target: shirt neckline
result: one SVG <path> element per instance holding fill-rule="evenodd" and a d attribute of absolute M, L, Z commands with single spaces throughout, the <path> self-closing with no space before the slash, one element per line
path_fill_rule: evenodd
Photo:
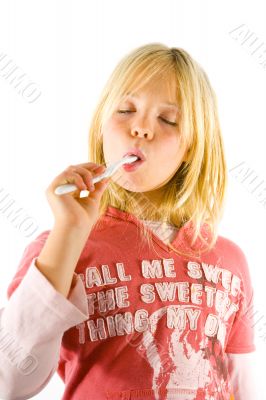
<path fill-rule="evenodd" d="M 140 219 L 141 223 L 145 225 L 146 229 L 152 230 L 155 235 L 162 241 L 166 244 L 173 243 L 171 242 L 175 239 L 177 232 L 179 228 L 175 226 L 164 221 L 160 221 L 148 220 Z"/>
<path fill-rule="evenodd" d="M 167 252 L 171 252 L 173 251 L 171 247 L 185 249 L 185 251 L 191 252 L 191 248 L 189 245 L 189 241 L 193 234 L 193 225 L 192 221 L 187 221 L 184 225 L 177 229 L 176 233 L 174 237 L 169 244 L 163 242 L 147 225 L 146 228 L 150 233 L 153 240 L 162 248 Z M 106 210 L 105 215 L 122 220 L 125 220 L 133 223 L 140 228 L 144 223 L 133 214 L 126 211 L 121 210 L 113 206 L 108 206 Z M 198 250 L 203 251 L 205 246 L 199 237 L 193 245 L 193 251 Z M 202 229 L 201 233 L 205 239 L 210 239 L 210 234 L 207 223 L 202 224 Z"/>

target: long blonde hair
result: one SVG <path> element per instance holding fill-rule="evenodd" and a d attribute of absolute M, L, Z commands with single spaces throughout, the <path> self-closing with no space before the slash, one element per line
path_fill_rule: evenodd
<path fill-rule="evenodd" d="M 100 215 L 104 214 L 108 206 L 112 206 L 124 211 L 135 214 L 146 220 L 161 220 L 179 228 L 185 224 L 193 227 L 193 233 L 191 248 L 198 239 L 205 244 L 205 251 L 211 250 L 215 245 L 218 235 L 218 226 L 223 214 L 224 201 L 227 184 L 227 170 L 224 152 L 224 146 L 218 116 L 216 95 L 204 70 L 184 49 L 174 47 L 170 48 L 160 43 L 152 43 L 136 48 L 123 58 L 114 69 L 103 90 L 93 116 L 89 132 L 89 161 L 104 165 L 103 144 L 101 132 L 104 124 L 113 113 L 119 101 L 128 91 L 135 90 L 157 79 L 163 79 L 169 84 L 175 79 L 177 86 L 177 100 L 180 110 L 179 130 L 186 139 L 189 150 L 187 158 L 181 165 L 175 175 L 164 187 L 165 192 L 164 201 L 156 209 L 147 199 L 144 193 L 137 193 L 138 201 L 136 201 L 135 193 L 126 190 L 111 180 L 101 199 L 100 210 Z M 142 238 L 152 245 L 151 234 L 142 223 Z M 189 254 L 169 245 L 176 253 L 182 256 Z M 202 237 L 202 225 L 208 228 L 209 236 Z M 140 197 L 143 201 L 140 207 Z"/>

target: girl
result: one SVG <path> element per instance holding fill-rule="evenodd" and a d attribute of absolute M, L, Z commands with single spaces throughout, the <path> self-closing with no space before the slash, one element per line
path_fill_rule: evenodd
<path fill-rule="evenodd" d="M 8 289 L 8 305 L 1 312 L 1 355 L 0 394 L 2 399 L 28 399 L 43 389 L 56 370 L 65 383 L 64 400 L 145 399 L 228 400 L 234 391 L 235 399 L 247 400 L 255 397 L 250 382 L 248 353 L 255 351 L 252 316 L 253 292 L 246 257 L 237 244 L 217 234 L 217 227 L 222 215 L 227 179 L 223 142 L 220 130 L 215 94 L 203 69 L 185 50 L 153 42 L 135 49 L 120 61 L 106 84 L 92 120 L 89 139 L 90 162 L 70 166 L 55 178 L 46 190 L 46 195 L 54 216 L 54 226 L 41 234 L 27 246 L 17 271 Z M 123 166 L 113 177 L 93 185 L 92 178 L 106 170 L 104 165 L 114 162 L 128 154 L 136 154 L 140 160 Z M 54 193 L 56 186 L 74 182 L 79 189 L 74 192 L 60 196 Z"/>

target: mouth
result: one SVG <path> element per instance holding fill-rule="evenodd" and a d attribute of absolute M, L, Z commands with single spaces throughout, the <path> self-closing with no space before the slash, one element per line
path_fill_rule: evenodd
<path fill-rule="evenodd" d="M 138 157 L 138 159 L 132 163 L 128 164 L 124 164 L 123 167 L 125 171 L 130 172 L 136 170 L 146 159 L 143 153 L 138 149 L 133 149 L 125 153 L 123 157 L 134 155 L 134 156 Z"/>
<path fill-rule="evenodd" d="M 125 157 L 131 155 L 137 156 L 138 158 L 138 160 L 145 161 L 146 159 L 144 155 L 140 149 L 132 149 L 130 150 L 122 156 Z"/>

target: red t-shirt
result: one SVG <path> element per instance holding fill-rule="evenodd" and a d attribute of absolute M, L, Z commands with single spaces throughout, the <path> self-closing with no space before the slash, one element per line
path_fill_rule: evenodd
<path fill-rule="evenodd" d="M 87 319 L 64 332 L 57 371 L 66 384 L 63 400 L 145 399 L 218 400 L 230 398 L 231 388 L 225 353 L 246 353 L 255 351 L 252 314 L 253 292 L 246 258 L 241 249 L 229 239 L 219 236 L 214 248 L 197 256 L 180 257 L 152 231 L 153 246 L 140 242 L 140 221 L 133 215 L 109 206 L 106 212 L 91 232 L 76 267 L 76 272 L 84 284 L 88 307 Z M 188 223 L 179 229 L 171 245 L 188 249 L 188 239 L 193 231 Z M 30 260 L 37 254 L 32 245 L 32 254 L 18 271 L 8 290 L 10 296 L 30 265 Z M 34 241 L 39 252 L 47 237 L 47 230 Z M 198 240 L 193 247 L 203 250 L 202 243 Z M 208 230 L 203 227 L 203 233 L 207 238 Z"/>

